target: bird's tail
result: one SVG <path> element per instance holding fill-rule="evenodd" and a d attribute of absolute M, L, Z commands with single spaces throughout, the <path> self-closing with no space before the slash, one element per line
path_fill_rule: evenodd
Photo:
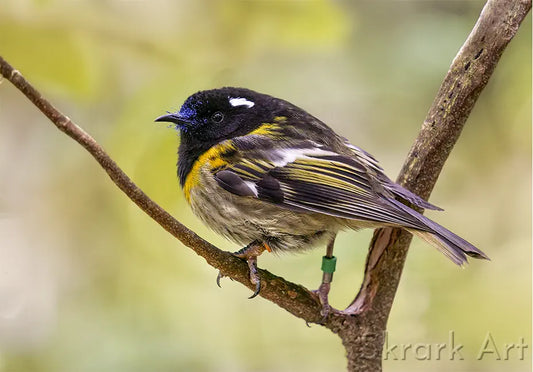
<path fill-rule="evenodd" d="M 451 260 L 458 265 L 463 266 L 467 263 L 467 255 L 479 259 L 486 259 L 491 260 L 485 254 L 485 253 L 478 249 L 470 243 L 450 231 L 439 225 L 440 228 L 440 232 L 431 232 L 409 229 L 408 231 L 428 242 L 440 251 Z"/>
<path fill-rule="evenodd" d="M 462 266 L 467 263 L 467 256 L 479 259 L 485 259 L 490 260 L 488 256 L 483 252 L 467 241 L 440 225 L 398 201 L 388 199 L 399 208 L 413 217 L 423 224 L 427 228 L 421 229 L 408 228 L 407 230 L 417 236 L 423 239 L 435 247 L 454 262 L 458 265 Z"/>

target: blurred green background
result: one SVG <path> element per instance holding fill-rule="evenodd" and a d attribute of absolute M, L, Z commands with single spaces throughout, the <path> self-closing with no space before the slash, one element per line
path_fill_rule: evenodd
<path fill-rule="evenodd" d="M 0 8 L 0 54 L 18 69 L 59 108 L 92 135 L 147 194 L 201 236 L 230 252 L 240 248 L 214 235 L 192 215 L 178 187 L 175 168 L 178 134 L 153 120 L 167 110 L 176 110 L 186 97 L 197 90 L 227 85 L 242 86 L 285 98 L 324 120 L 354 143 L 375 155 L 393 179 L 397 174 L 450 63 L 473 26 L 484 3 L 477 1 L 60 1 L 2 0 Z M 94 160 L 78 145 L 56 129 L 5 79 L 0 85 L 0 371 L 328 371 L 345 369 L 344 350 L 338 338 L 318 325 L 310 326 L 263 299 L 248 300 L 249 290 L 226 279 L 221 290 L 214 284 L 217 272 L 141 212 L 111 182 Z M 531 20 L 530 16 L 507 50 L 474 110 L 430 200 L 447 211 L 429 215 L 478 246 L 492 258 L 492 262 L 475 262 L 461 270 L 428 245 L 414 239 L 389 323 L 388 343 L 400 345 L 384 364 L 387 371 L 526 371 L 531 365 Z M 371 231 L 341 233 L 337 243 L 338 268 L 330 298 L 334 307 L 347 306 L 359 287 Z M 304 255 L 262 255 L 258 265 L 310 288 L 319 286 L 321 248 Z M 464 360 L 449 360 L 447 348 L 438 361 L 435 348 L 430 360 L 420 361 L 409 349 L 403 359 L 401 345 L 448 343 L 450 330 Z M 523 361 L 515 347 L 505 360 L 505 344 L 519 344 L 522 337 L 528 347 Z M 486 348 L 500 353 L 485 354 L 482 361 L 476 359 L 489 334 L 492 338 Z"/>

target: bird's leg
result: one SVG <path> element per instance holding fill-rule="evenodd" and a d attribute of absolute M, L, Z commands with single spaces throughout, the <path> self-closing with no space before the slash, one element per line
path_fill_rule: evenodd
<path fill-rule="evenodd" d="M 332 306 L 329 305 L 328 296 L 336 264 L 336 258 L 333 254 L 333 252 L 335 237 L 334 238 L 328 243 L 326 253 L 322 260 L 322 266 L 321 268 L 323 272 L 322 282 L 318 289 L 314 292 L 317 294 L 322 305 L 321 315 L 322 315 L 324 320 L 328 316 Z"/>
<path fill-rule="evenodd" d="M 266 242 L 262 242 L 254 241 L 247 246 L 233 254 L 238 257 L 246 260 L 249 268 L 250 282 L 256 286 L 254 293 L 249 297 L 250 299 L 255 297 L 259 294 L 261 287 L 261 283 L 260 278 L 258 274 L 257 267 L 257 257 L 262 254 L 266 250 L 271 252 L 270 248 Z"/>
<path fill-rule="evenodd" d="M 264 242 L 255 241 L 238 251 L 233 253 L 237 257 L 246 260 L 249 268 L 250 282 L 255 285 L 255 290 L 250 299 L 255 297 L 259 294 L 261 287 L 261 283 L 257 268 L 257 257 L 263 253 L 266 250 L 270 252 L 271 250 L 268 244 Z M 224 276 L 219 272 L 217 279 L 217 284 L 220 288 L 220 279 Z"/>

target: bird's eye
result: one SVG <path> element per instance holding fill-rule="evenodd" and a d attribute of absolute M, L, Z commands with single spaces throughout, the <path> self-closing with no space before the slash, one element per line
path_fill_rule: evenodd
<path fill-rule="evenodd" d="M 219 123 L 223 121 L 224 117 L 223 113 L 222 113 L 218 111 L 211 116 L 211 120 L 216 123 Z"/>

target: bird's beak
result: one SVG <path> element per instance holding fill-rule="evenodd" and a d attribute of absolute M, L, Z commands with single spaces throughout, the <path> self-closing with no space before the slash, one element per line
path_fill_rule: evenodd
<path fill-rule="evenodd" d="M 170 113 L 159 117 L 155 119 L 155 122 L 168 122 L 176 124 L 176 126 L 180 128 L 190 124 L 190 122 L 186 119 L 182 117 L 179 113 Z"/>

